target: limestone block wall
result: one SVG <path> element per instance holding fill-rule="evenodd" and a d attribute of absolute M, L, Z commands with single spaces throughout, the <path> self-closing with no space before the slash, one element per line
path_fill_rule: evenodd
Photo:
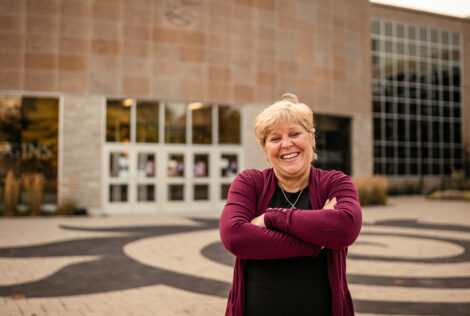
<path fill-rule="evenodd" d="M 62 108 L 62 118 L 60 131 L 59 166 L 59 198 L 63 201 L 67 199 L 74 199 L 81 207 L 85 207 L 92 212 L 99 209 L 101 205 L 101 160 L 101 154 L 103 135 L 103 120 L 105 99 L 103 96 L 65 94 L 61 96 Z"/>

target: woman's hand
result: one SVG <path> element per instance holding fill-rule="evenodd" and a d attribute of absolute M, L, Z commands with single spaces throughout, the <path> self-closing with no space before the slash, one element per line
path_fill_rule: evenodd
<path fill-rule="evenodd" d="M 264 214 L 263 214 L 259 216 L 254 218 L 251 222 L 251 224 L 253 224 L 260 227 L 265 228 L 266 228 L 266 226 L 264 220 Z"/>
<path fill-rule="evenodd" d="M 324 209 L 334 209 L 335 205 L 336 207 L 337 201 L 335 197 L 330 201 L 331 200 L 327 199 L 323 208 Z"/>

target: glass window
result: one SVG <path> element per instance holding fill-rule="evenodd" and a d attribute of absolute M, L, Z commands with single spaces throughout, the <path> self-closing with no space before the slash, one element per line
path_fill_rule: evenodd
<path fill-rule="evenodd" d="M 222 154 L 220 163 L 221 169 L 221 176 L 224 177 L 229 177 L 234 176 L 238 173 L 238 169 L 237 156 L 236 154 Z"/>
<path fill-rule="evenodd" d="M 221 187 L 221 198 L 222 200 L 226 200 L 228 196 L 228 193 L 230 188 L 230 184 L 222 184 Z"/>
<path fill-rule="evenodd" d="M 11 170 L 17 179 L 26 174 L 41 174 L 45 179 L 42 203 L 57 203 L 58 132 L 59 120 L 59 102 L 58 98 L 38 97 L 24 97 L 16 95 L 0 95 L 0 192 L 7 173 Z M 20 203 L 24 203 L 20 194 Z"/>
<path fill-rule="evenodd" d="M 165 143 L 186 143 L 186 107 L 185 103 L 179 102 L 169 102 L 165 104 Z"/>
<path fill-rule="evenodd" d="M 382 151 L 382 146 L 379 145 L 375 145 L 374 148 L 374 157 L 375 157 L 379 158 L 383 156 Z"/>
<path fill-rule="evenodd" d="M 195 154 L 194 157 L 194 169 L 193 167 L 195 177 L 208 177 L 209 175 L 209 161 L 208 154 Z"/>
<path fill-rule="evenodd" d="M 238 107 L 222 105 L 223 106 L 219 106 L 218 113 L 218 131 L 219 131 L 218 135 L 220 144 L 240 144 L 241 135 L 240 134 L 241 121 L 240 110 Z"/>
<path fill-rule="evenodd" d="M 194 102 L 189 104 L 189 108 L 192 113 L 192 140 L 193 144 L 212 144 L 212 105 L 206 105 L 200 102 Z"/>
<path fill-rule="evenodd" d="M 431 42 L 434 43 L 438 43 L 438 31 L 433 29 L 431 31 Z"/>
<path fill-rule="evenodd" d="M 151 202 L 156 200 L 155 197 L 155 185 L 151 184 L 139 184 L 137 190 L 137 198 L 139 202 Z"/>
<path fill-rule="evenodd" d="M 416 38 L 416 28 L 413 26 L 409 26 L 408 31 L 408 38 L 412 40 L 415 40 Z"/>
<path fill-rule="evenodd" d="M 374 34 L 379 35 L 380 33 L 380 21 L 372 21 L 371 26 L 371 30 L 372 34 Z"/>
<path fill-rule="evenodd" d="M 129 164 L 128 153 L 126 152 L 111 152 L 110 155 L 110 162 L 109 167 L 110 165 L 109 176 L 112 178 L 117 178 L 126 179 L 128 176 Z"/>
<path fill-rule="evenodd" d="M 139 153 L 138 156 L 137 167 L 138 171 L 137 171 L 139 178 L 152 178 L 156 176 L 156 162 L 155 155 L 152 153 Z"/>
<path fill-rule="evenodd" d="M 397 31 L 396 37 L 397 36 L 399 38 L 404 38 L 405 36 L 404 29 L 404 25 L 402 24 L 398 24 L 397 27 L 396 31 Z"/>
<path fill-rule="evenodd" d="M 109 202 L 127 202 L 128 198 L 128 194 L 127 185 L 123 184 L 113 184 L 109 186 Z"/>
<path fill-rule="evenodd" d="M 194 185 L 194 200 L 209 200 L 209 186 L 206 184 L 198 184 Z"/>
<path fill-rule="evenodd" d="M 133 103 L 133 99 L 127 99 L 123 100 L 107 100 L 106 117 L 106 142 L 119 142 L 130 143 L 130 115 L 131 107 Z"/>
<path fill-rule="evenodd" d="M 169 154 L 167 169 L 168 171 L 168 177 L 184 177 L 184 155 L 182 154 Z"/>
<path fill-rule="evenodd" d="M 442 31 L 441 34 L 442 38 L 441 39 L 441 43 L 446 45 L 449 44 L 449 33 L 446 31 Z"/>
<path fill-rule="evenodd" d="M 155 102 L 137 101 L 136 106 L 136 142 L 141 143 L 157 143 L 159 140 L 159 103 Z"/>
<path fill-rule="evenodd" d="M 184 199 L 184 185 L 182 184 L 172 184 L 168 186 L 168 200 L 171 201 L 183 201 Z"/>
<path fill-rule="evenodd" d="M 390 22 L 386 22 L 384 26 L 385 26 L 385 28 L 384 32 L 386 36 L 390 36 L 391 38 L 392 34 L 392 24 Z"/>
<path fill-rule="evenodd" d="M 374 140 L 381 140 L 381 125 L 382 127 L 381 119 L 379 118 L 374 118 Z"/>
<path fill-rule="evenodd" d="M 452 32 L 452 44 L 455 46 L 459 46 L 460 44 L 460 37 L 458 32 Z"/>

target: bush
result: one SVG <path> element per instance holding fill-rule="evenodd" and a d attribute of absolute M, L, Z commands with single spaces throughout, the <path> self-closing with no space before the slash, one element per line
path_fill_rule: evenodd
<path fill-rule="evenodd" d="M 44 191 L 45 179 L 43 175 L 38 173 L 32 173 L 30 174 L 23 174 L 22 179 L 23 185 L 25 190 L 27 194 L 28 203 L 30 208 L 30 215 L 36 216 L 41 215 L 42 201 L 43 193 Z"/>
<path fill-rule="evenodd" d="M 61 202 L 61 203 L 57 208 L 57 215 L 74 215 L 77 207 L 77 204 L 75 200 L 71 199 L 65 199 L 65 200 Z"/>
<path fill-rule="evenodd" d="M 372 205 L 387 205 L 388 189 L 388 181 L 384 178 L 376 175 L 374 176 L 362 177 L 358 177 L 353 179 L 357 188 L 360 202 L 361 206 Z"/>
<path fill-rule="evenodd" d="M 7 174 L 4 183 L 5 187 L 4 192 L 4 205 L 5 207 L 4 214 L 8 216 L 12 216 L 16 214 L 19 195 L 20 187 L 20 181 L 14 175 L 13 171 L 10 170 Z"/>

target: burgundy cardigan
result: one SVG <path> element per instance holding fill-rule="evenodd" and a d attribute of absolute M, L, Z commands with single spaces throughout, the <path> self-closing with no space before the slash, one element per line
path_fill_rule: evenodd
<path fill-rule="evenodd" d="M 245 170 L 236 177 L 229 190 L 227 201 L 220 218 L 220 232 L 221 240 L 225 248 L 236 256 L 232 288 L 229 295 L 225 316 L 243 316 L 245 297 L 245 271 L 246 259 L 272 259 L 302 256 L 316 256 L 323 245 L 327 250 L 328 273 L 332 294 L 332 316 L 347 316 L 354 315 L 354 309 L 346 278 L 346 261 L 347 249 L 358 237 L 362 223 L 362 215 L 356 188 L 350 177 L 338 171 L 325 171 L 311 166 L 309 182 L 309 197 L 313 210 L 267 209 L 276 187 L 276 179 L 273 169 L 257 170 Z M 268 229 L 257 226 L 250 223 L 253 218 L 265 213 L 265 222 Z M 337 198 L 335 209 L 322 210 L 325 200 Z"/>

